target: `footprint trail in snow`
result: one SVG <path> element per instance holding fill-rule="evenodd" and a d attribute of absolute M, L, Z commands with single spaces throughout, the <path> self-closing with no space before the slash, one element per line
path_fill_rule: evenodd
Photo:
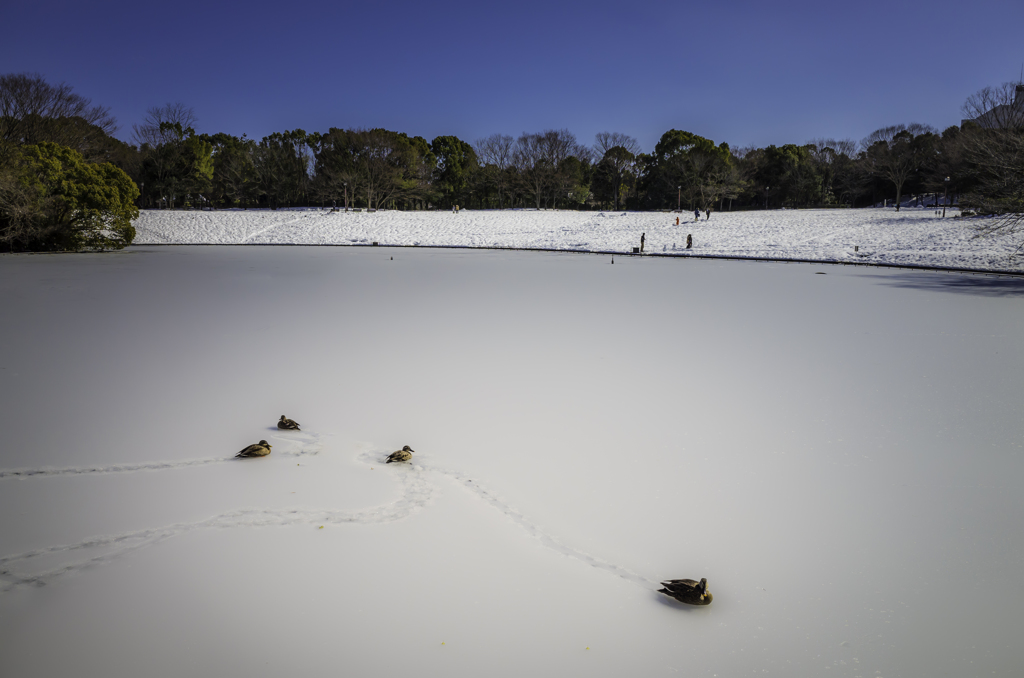
<path fill-rule="evenodd" d="M 0 480 L 50 477 L 54 476 L 110 474 L 168 470 L 222 463 L 236 460 L 233 455 L 226 456 L 174 461 L 160 461 L 141 463 L 112 464 L 100 466 L 69 467 L 57 468 L 49 467 L 14 469 L 0 469 Z M 276 435 L 269 436 L 275 454 L 287 456 L 301 456 L 318 454 L 322 450 L 321 436 L 316 434 L 301 432 L 292 436 Z M 278 445 L 283 442 L 288 446 L 279 450 Z"/>
<path fill-rule="evenodd" d="M 517 510 L 506 503 L 493 492 L 482 486 L 479 482 L 456 471 L 429 466 L 423 468 L 446 476 L 460 484 L 464 488 L 478 496 L 500 512 L 546 547 L 582 562 L 587 565 L 610 573 L 643 588 L 649 588 L 657 585 L 657 583 L 624 567 L 606 561 L 587 553 L 574 548 L 562 540 L 547 533 Z"/>
<path fill-rule="evenodd" d="M 607 572 L 645 589 L 655 588 L 657 583 L 626 568 L 574 548 L 561 539 L 547 533 L 476 480 L 457 471 L 432 465 L 428 456 L 422 463 L 398 464 L 387 467 L 402 488 L 399 496 L 394 502 L 359 510 L 338 510 L 297 507 L 276 509 L 240 508 L 201 520 L 90 538 L 77 543 L 49 547 L 0 557 L 0 594 L 21 586 L 45 585 L 63 575 L 109 562 L 136 550 L 200 529 L 224 529 L 254 527 L 276 527 L 307 524 L 384 524 L 404 519 L 428 505 L 436 491 L 428 476 L 435 474 L 446 477 L 486 502 L 546 547 L 597 569 Z M 220 458 L 207 460 L 98 467 L 94 469 L 30 469 L 19 471 L 19 476 L 8 470 L 0 478 L 83 473 L 112 473 L 142 470 L 156 470 L 224 461 Z M 377 450 L 366 448 L 355 456 L 359 462 L 382 467 L 386 455 Z M 21 573 L 36 563 L 68 555 L 78 559 L 32 573 Z M 299 450 L 285 453 L 294 456 L 319 453 L 319 436 L 312 436 Z"/>

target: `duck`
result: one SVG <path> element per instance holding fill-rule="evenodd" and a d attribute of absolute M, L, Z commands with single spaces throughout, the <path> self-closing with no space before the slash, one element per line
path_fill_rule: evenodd
<path fill-rule="evenodd" d="M 394 452 L 388 456 L 385 463 L 400 462 L 411 460 L 414 451 L 406 444 L 402 449 Z"/>
<path fill-rule="evenodd" d="M 666 587 L 658 590 L 682 603 L 694 605 L 708 605 L 713 601 L 713 596 L 707 589 L 707 581 L 705 577 L 698 582 L 691 579 L 680 579 L 663 581 L 662 586 Z"/>
<path fill-rule="evenodd" d="M 271 452 L 271 446 L 265 439 L 258 442 L 260 443 L 250 445 L 239 452 L 235 456 L 236 458 L 257 457 L 268 456 Z"/>
<path fill-rule="evenodd" d="M 288 418 L 284 415 L 281 415 L 281 417 L 277 424 L 278 429 L 291 430 L 300 430 L 299 424 L 293 420 Z"/>

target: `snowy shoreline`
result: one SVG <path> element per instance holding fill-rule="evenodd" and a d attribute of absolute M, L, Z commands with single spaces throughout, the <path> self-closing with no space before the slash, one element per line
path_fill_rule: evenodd
<path fill-rule="evenodd" d="M 774 263 L 795 263 L 920 270 L 941 272 L 972 273 L 999 276 L 1024 276 L 1024 270 L 973 268 L 937 265 L 820 259 L 765 257 L 713 254 L 693 254 L 685 252 L 654 253 L 648 252 L 641 254 L 609 250 L 585 250 L 571 249 L 468 246 L 464 245 L 397 245 L 381 244 L 377 245 L 324 243 L 313 244 L 295 243 L 224 244 L 220 243 L 148 243 L 144 247 L 354 247 L 373 247 L 405 249 L 409 248 L 426 250 L 435 249 L 556 253 L 598 255 L 611 255 L 644 257 Z"/>
<path fill-rule="evenodd" d="M 1016 236 L 977 236 L 976 221 L 937 216 L 932 209 L 907 208 L 898 213 L 890 209 L 828 210 L 784 210 L 712 213 L 710 220 L 687 221 L 688 215 L 642 212 L 591 212 L 522 210 L 442 212 L 346 212 L 314 208 L 288 210 L 144 211 L 135 224 L 138 232 L 134 245 L 283 245 L 384 246 L 530 250 L 630 254 L 645 233 L 645 255 L 879 265 L 1012 273 L 1024 273 L 1024 258 L 1015 255 L 1020 243 Z M 694 248 L 685 249 L 686 235 L 693 235 Z"/>

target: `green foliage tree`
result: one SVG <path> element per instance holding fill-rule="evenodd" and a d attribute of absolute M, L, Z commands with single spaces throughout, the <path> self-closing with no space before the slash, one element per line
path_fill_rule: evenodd
<path fill-rule="evenodd" d="M 636 154 L 622 146 L 615 146 L 607 149 L 598 165 L 600 174 L 601 194 L 606 201 L 610 198 L 613 209 L 618 210 L 622 193 L 622 186 L 633 179 L 631 170 L 636 162 Z"/>
<path fill-rule="evenodd" d="M 934 160 L 933 139 L 934 130 L 928 126 L 915 123 L 908 125 L 897 125 L 881 128 L 870 135 L 861 143 L 864 149 L 863 165 L 868 177 L 878 177 L 892 184 L 895 189 L 897 210 L 901 203 L 904 186 L 921 172 L 921 168 Z"/>
<path fill-rule="evenodd" d="M 729 188 L 728 184 L 733 175 L 731 171 L 732 157 L 728 144 L 723 143 L 716 146 L 712 140 L 684 131 L 674 129 L 664 133 L 655 148 L 654 154 L 646 160 L 643 171 L 646 199 L 649 207 L 675 207 L 679 201 L 680 193 L 689 208 L 705 208 L 718 202 Z"/>
<path fill-rule="evenodd" d="M 821 182 L 813 164 L 810 146 L 799 146 L 792 144 L 786 144 L 780 147 L 771 145 L 764 149 L 755 177 L 755 184 L 759 186 L 764 185 L 768 193 L 769 205 L 774 204 L 781 206 L 801 206 L 819 204 L 821 200 Z"/>
<path fill-rule="evenodd" d="M 67 251 L 120 249 L 130 244 L 136 234 L 131 222 L 138 217 L 138 189 L 124 171 L 109 163 L 89 163 L 75 150 L 50 142 L 22 146 L 13 152 L 14 162 L 8 164 L 0 175 L 0 242 L 5 242 L 10 250 Z"/>
<path fill-rule="evenodd" d="M 257 183 L 261 197 L 265 204 L 275 209 L 283 205 L 294 204 L 305 201 L 310 183 L 309 172 L 313 155 L 308 145 L 308 135 L 304 130 L 298 129 L 272 134 L 262 139 L 253 149 L 253 162 Z"/>
<path fill-rule="evenodd" d="M 328 132 L 322 136 L 315 154 L 314 166 L 318 184 L 318 191 L 327 199 L 337 202 L 342 202 L 346 210 L 349 205 L 349 196 L 355 194 L 358 188 L 359 173 L 355 159 L 356 145 L 355 132 L 337 128 L 330 128 Z"/>
<path fill-rule="evenodd" d="M 183 127 L 181 123 L 164 121 L 158 124 L 161 143 L 154 148 L 145 143 L 142 150 L 143 156 L 140 179 L 144 184 L 147 196 L 161 204 L 173 208 L 179 199 L 184 200 L 189 197 L 198 198 L 211 191 L 214 165 L 212 157 L 213 147 L 210 141 L 196 135 L 193 127 Z"/>
<path fill-rule="evenodd" d="M 245 208 L 254 197 L 256 178 L 253 162 L 253 142 L 244 136 L 240 138 L 222 133 L 211 135 L 200 135 L 201 139 L 211 145 L 213 169 L 210 196 L 212 202 L 223 207 L 240 206 Z"/>
<path fill-rule="evenodd" d="M 474 173 L 479 167 L 476 153 L 471 145 L 454 136 L 438 136 L 430 143 L 430 150 L 437 161 L 433 173 L 433 187 L 439 194 L 440 203 L 446 207 L 456 204 L 465 204 L 464 195 Z"/>

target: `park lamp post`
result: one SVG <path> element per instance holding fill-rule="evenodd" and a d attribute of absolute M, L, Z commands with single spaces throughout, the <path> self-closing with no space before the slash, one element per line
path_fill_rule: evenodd
<path fill-rule="evenodd" d="M 948 188 L 950 180 L 950 176 L 946 176 L 944 180 L 944 200 L 942 217 L 944 218 L 946 211 L 946 207 L 948 203 Z"/>
<path fill-rule="evenodd" d="M 682 185 L 678 186 L 677 205 L 677 212 L 681 212 L 681 186 Z"/>
<path fill-rule="evenodd" d="M 770 187 L 766 185 L 765 194 L 765 208 L 767 211 L 768 207 L 768 197 L 770 189 Z"/>
<path fill-rule="evenodd" d="M 348 208 L 348 201 L 347 186 L 347 182 L 343 182 L 345 197 L 345 210 L 347 214 Z"/>

